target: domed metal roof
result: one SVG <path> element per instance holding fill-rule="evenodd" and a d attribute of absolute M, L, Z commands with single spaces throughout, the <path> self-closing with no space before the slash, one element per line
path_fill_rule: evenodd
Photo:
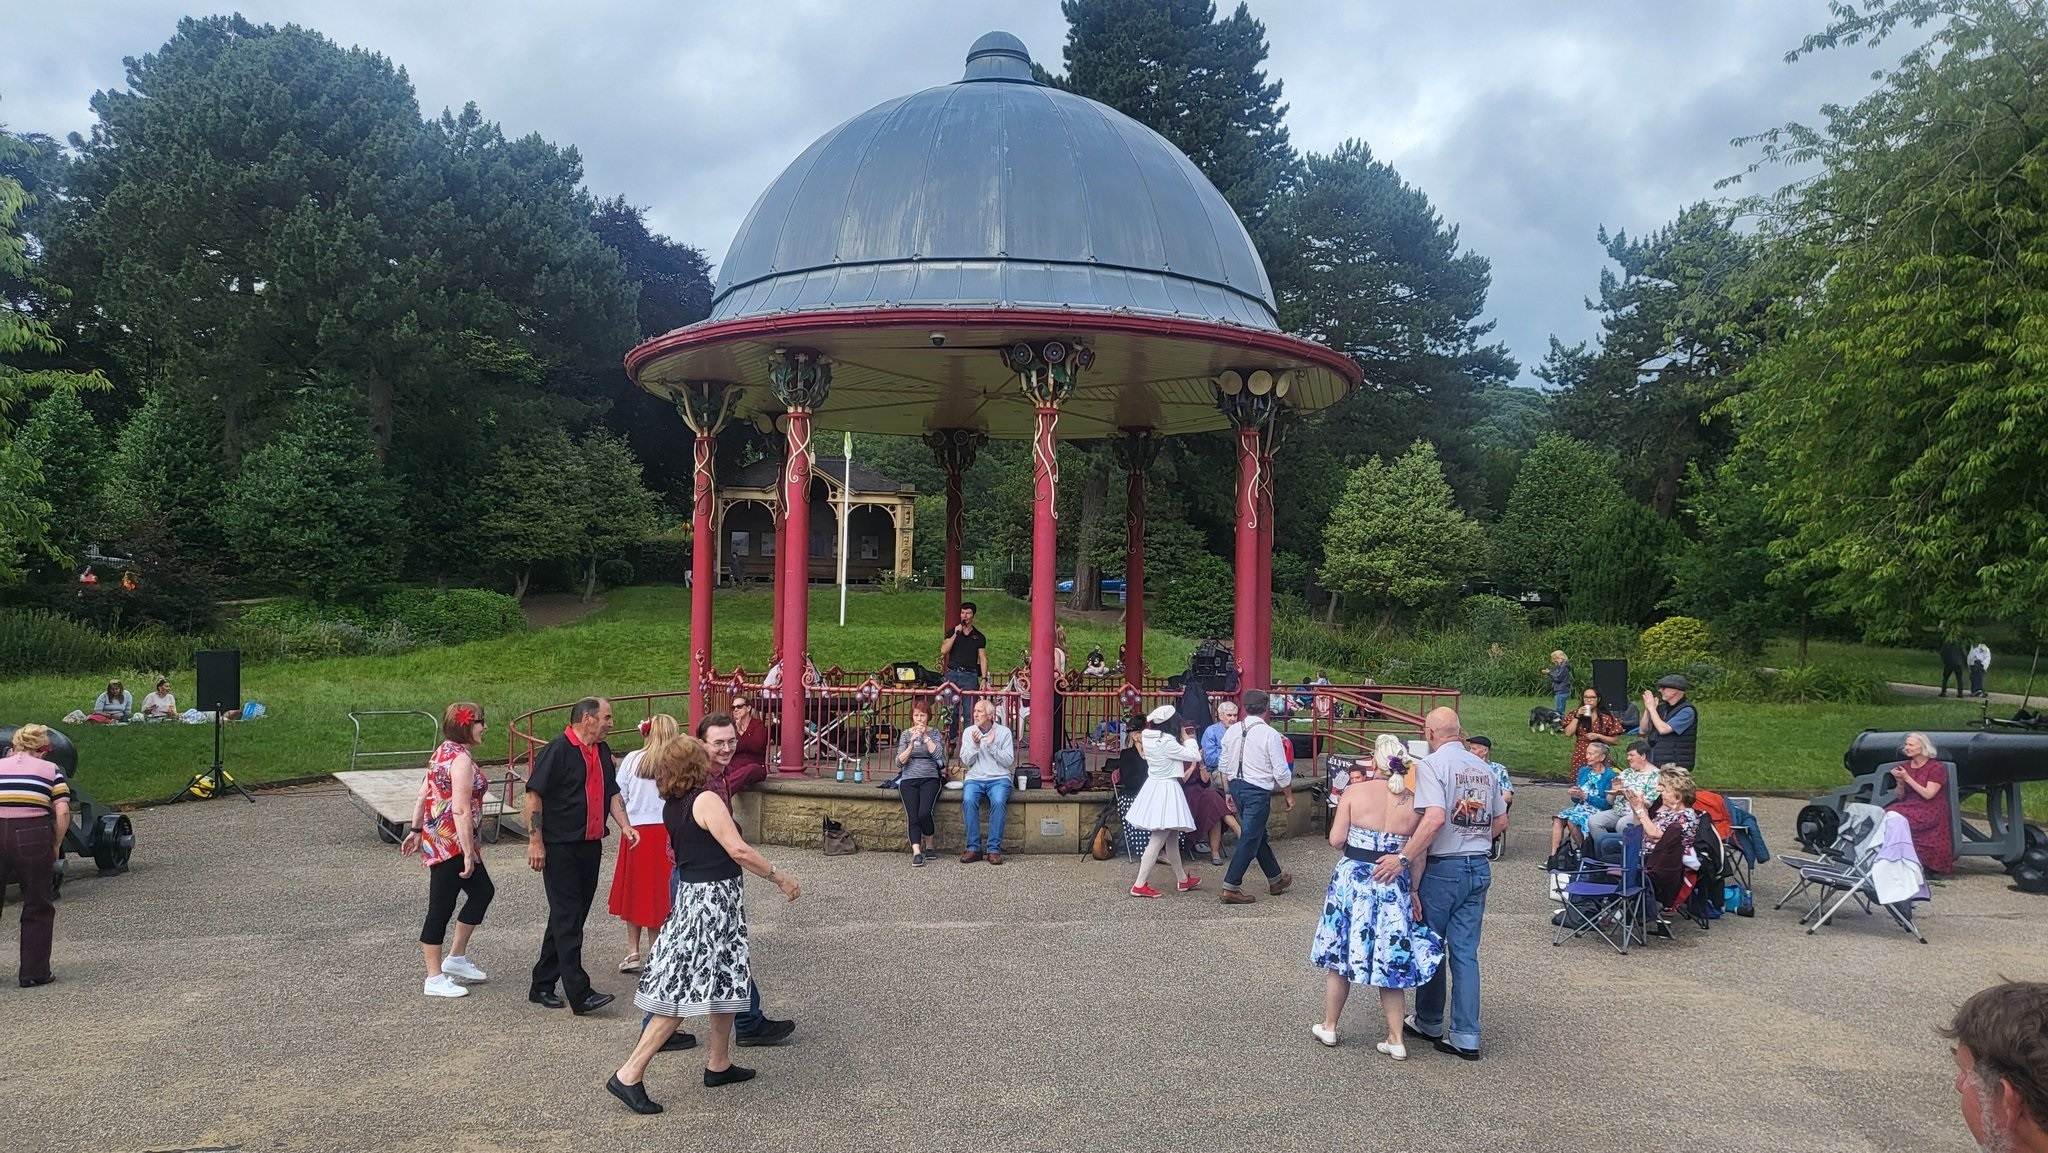
<path fill-rule="evenodd" d="M 890 307 L 1061 310 L 1178 318 L 1277 331 L 1272 289 L 1249 235 L 1221 195 L 1186 156 L 1157 133 L 1107 106 L 1034 81 L 1028 54 L 1017 37 L 994 31 L 972 45 L 963 80 L 886 102 L 843 123 L 809 146 L 758 199 L 721 264 L 710 322 L 792 313 Z"/>

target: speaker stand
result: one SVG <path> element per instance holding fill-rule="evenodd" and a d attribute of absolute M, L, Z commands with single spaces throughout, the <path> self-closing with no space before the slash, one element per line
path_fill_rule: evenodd
<path fill-rule="evenodd" d="M 256 798 L 225 771 L 222 759 L 222 719 L 224 710 L 216 709 L 214 713 L 214 759 L 211 768 L 195 775 L 178 797 L 180 801 L 194 798 L 199 795 L 195 792 L 203 783 L 208 787 L 207 796 L 216 797 L 223 796 L 229 790 L 233 790 L 251 803 L 255 803 Z"/>

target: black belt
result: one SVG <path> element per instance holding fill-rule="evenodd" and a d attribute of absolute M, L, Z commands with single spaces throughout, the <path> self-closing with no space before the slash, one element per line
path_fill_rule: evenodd
<path fill-rule="evenodd" d="M 1483 858 L 1485 853 L 1479 853 L 1432 855 L 1426 857 L 1426 862 L 1433 863 L 1451 860 L 1465 860 L 1473 858 Z"/>
<path fill-rule="evenodd" d="M 1376 862 L 1383 857 L 1399 853 L 1368 849 L 1352 846 L 1347 844 L 1344 848 L 1344 854 L 1350 860 L 1368 863 Z"/>

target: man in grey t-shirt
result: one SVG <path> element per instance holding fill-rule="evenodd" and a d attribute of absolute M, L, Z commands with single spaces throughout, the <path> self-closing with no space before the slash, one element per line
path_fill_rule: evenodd
<path fill-rule="evenodd" d="M 1498 779 L 1487 762 L 1465 748 L 1459 716 L 1450 708 L 1438 708 L 1425 719 L 1425 735 L 1431 751 L 1415 771 L 1415 806 L 1423 818 L 1401 855 L 1382 857 L 1374 875 L 1386 881 L 1407 867 L 1417 849 L 1427 854 L 1426 868 L 1418 890 L 1425 923 L 1445 939 L 1446 959 L 1433 978 L 1417 991 L 1414 1014 L 1407 1021 L 1408 1032 L 1431 1041 L 1437 1049 L 1474 1061 L 1480 1059 L 1480 986 L 1478 951 L 1490 874 L 1487 852 L 1494 838 L 1506 831 L 1507 817 Z M 1446 1028 L 1445 1011 L 1448 998 L 1449 1020 Z"/>

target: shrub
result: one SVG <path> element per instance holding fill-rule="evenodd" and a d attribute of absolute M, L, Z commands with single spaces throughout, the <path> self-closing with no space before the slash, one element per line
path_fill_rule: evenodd
<path fill-rule="evenodd" d="M 634 566 L 622 558 L 613 558 L 601 562 L 597 569 L 597 576 L 600 583 L 607 588 L 623 587 L 632 583 L 635 573 Z"/>
<path fill-rule="evenodd" d="M 1692 617 L 1674 616 L 1644 630 L 1641 636 L 1637 654 L 1638 662 L 1647 670 L 1662 674 L 1678 671 L 1689 665 L 1704 663 L 1710 659 L 1713 647 L 1711 633 L 1705 622 Z"/>
<path fill-rule="evenodd" d="M 690 556 L 690 535 L 686 528 L 678 526 L 642 540 L 635 552 L 633 568 L 643 579 L 655 582 L 676 584 L 683 583 Z"/>
<path fill-rule="evenodd" d="M 403 589 L 381 598 L 373 614 L 385 634 L 391 621 L 401 622 L 415 643 L 457 644 L 489 639 L 525 630 L 525 618 L 516 601 L 508 595 L 484 589 L 462 588 L 445 590 Z"/>
<path fill-rule="evenodd" d="M 1873 674 L 1833 666 L 1807 665 L 1782 670 L 1768 679 L 1765 699 L 1777 703 L 1799 704 L 1806 703 L 1869 704 L 1886 700 L 1892 692 L 1881 678 Z"/>
<path fill-rule="evenodd" d="M 1473 634 L 1486 643 L 1513 644 L 1525 635 L 1528 628 L 1527 614 L 1522 605 L 1502 597 L 1484 594 L 1465 597 L 1461 603 L 1463 623 Z"/>
<path fill-rule="evenodd" d="M 1160 594 L 1152 617 L 1163 629 L 1197 637 L 1219 637 L 1230 634 L 1234 615 L 1234 581 L 1230 566 L 1212 554 L 1201 554 L 1179 567 Z"/>
<path fill-rule="evenodd" d="M 165 672 L 191 667 L 193 651 L 213 645 L 211 638 L 185 636 L 154 628 L 127 635 L 105 633 L 79 621 L 43 610 L 0 610 L 0 667 L 8 676 L 38 673 L 120 675 L 140 681 Z"/>
<path fill-rule="evenodd" d="M 1628 658 L 1636 654 L 1638 635 L 1634 629 L 1621 626 L 1608 626 L 1585 622 L 1572 622 L 1545 631 L 1535 638 L 1535 647 L 1540 663 L 1547 663 L 1549 652 L 1564 651 L 1575 664 L 1575 668 L 1590 673 L 1590 660 L 1598 658 Z"/>
<path fill-rule="evenodd" d="M 1014 569 L 1004 572 L 1001 579 L 1001 588 L 1010 596 L 1027 601 L 1031 593 L 1031 574 L 1028 569 Z"/>

